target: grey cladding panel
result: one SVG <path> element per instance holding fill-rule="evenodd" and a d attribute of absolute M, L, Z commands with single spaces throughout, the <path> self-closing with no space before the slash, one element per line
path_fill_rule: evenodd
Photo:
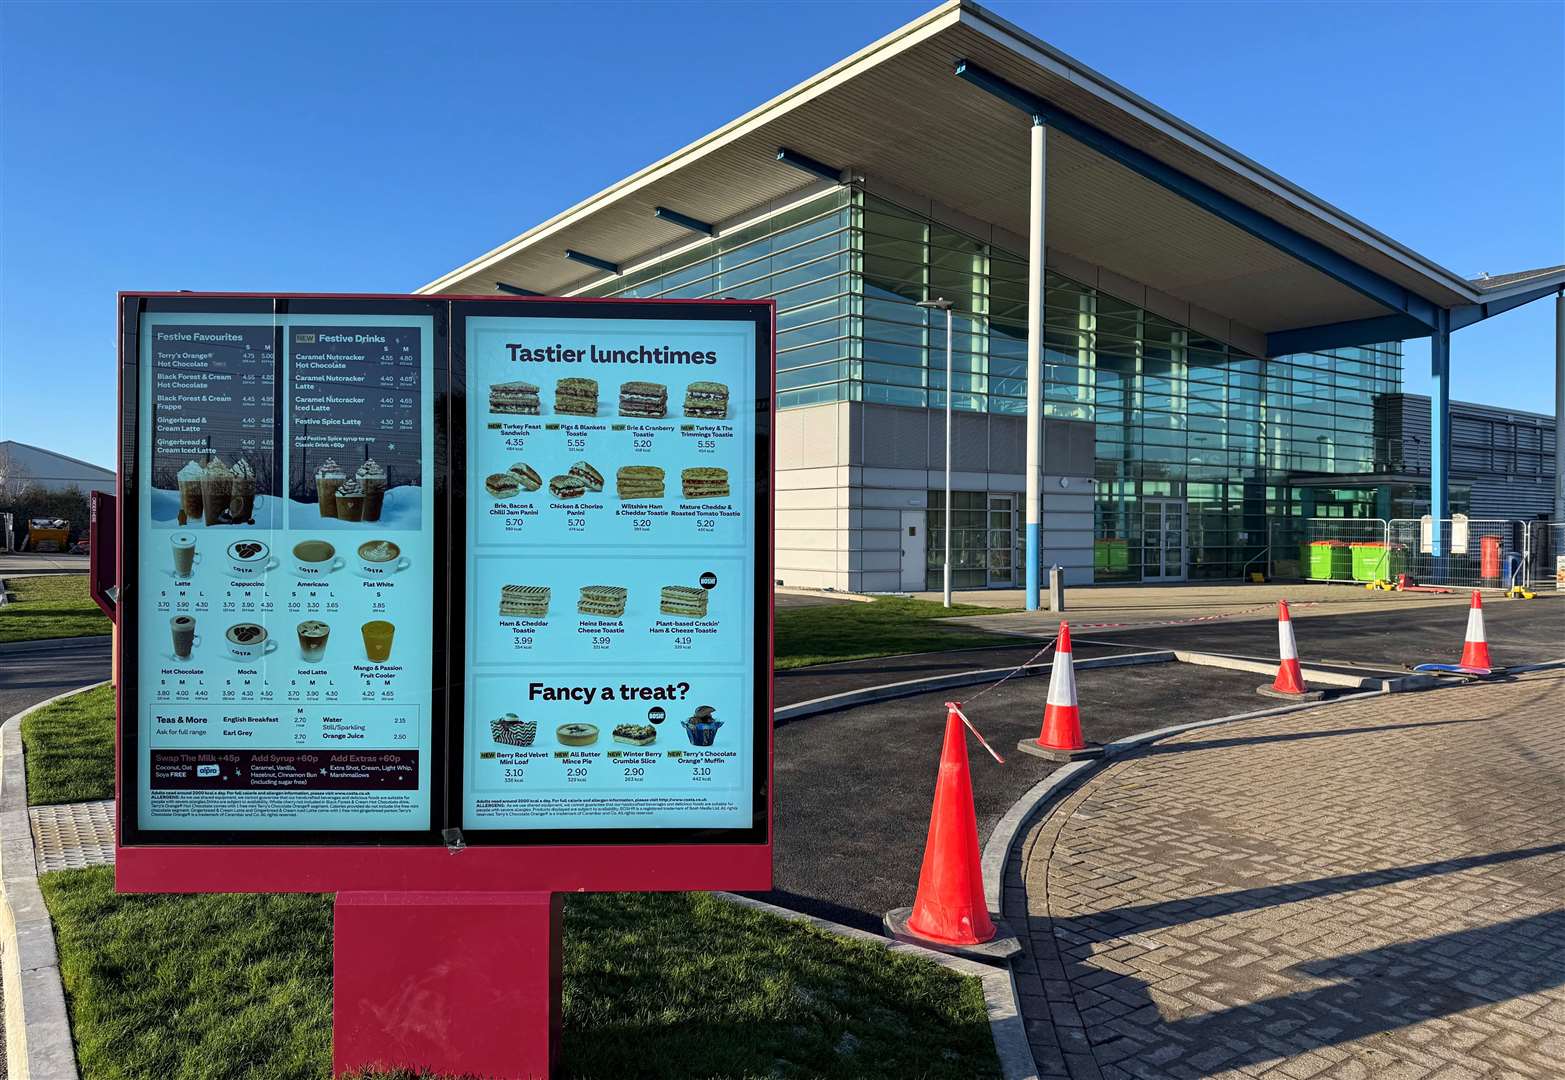
<path fill-rule="evenodd" d="M 990 456 L 989 468 L 991 472 L 1016 474 L 1025 472 L 1026 423 L 1024 418 L 1007 415 L 994 414 L 990 416 L 989 452 Z"/>
<path fill-rule="evenodd" d="M 931 412 L 920 410 L 866 405 L 863 409 L 863 465 L 870 466 L 922 469 L 930 467 L 927 454 Z"/>
<path fill-rule="evenodd" d="M 952 457 L 954 470 L 980 472 L 991 471 L 989 465 L 989 420 L 987 415 L 969 412 L 953 412 L 953 446 Z M 944 410 L 930 412 L 928 455 L 931 469 L 941 469 L 945 465 L 945 437 Z"/>

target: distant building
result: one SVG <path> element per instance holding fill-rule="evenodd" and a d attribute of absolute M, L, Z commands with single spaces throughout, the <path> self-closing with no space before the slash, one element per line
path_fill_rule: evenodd
<path fill-rule="evenodd" d="M 114 493 L 116 489 L 116 475 L 114 471 L 43 448 L 11 440 L 0 441 L 0 483 L 5 495 L 13 497 L 28 486 L 37 485 L 51 492 L 61 492 L 73 487 L 85 493 L 95 490 Z"/>

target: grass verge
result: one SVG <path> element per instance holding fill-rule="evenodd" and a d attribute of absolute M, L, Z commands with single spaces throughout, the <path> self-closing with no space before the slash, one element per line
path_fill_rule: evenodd
<path fill-rule="evenodd" d="M 110 634 L 110 622 L 88 596 L 86 575 L 67 574 L 14 577 L 5 579 L 10 602 L 0 608 L 0 643 Z"/>
<path fill-rule="evenodd" d="M 1017 639 L 944 623 L 941 619 L 952 616 L 992 615 L 1008 609 L 958 604 L 949 609 L 937 602 L 886 596 L 869 602 L 835 603 L 777 610 L 775 668 L 782 670 L 818 664 L 934 650 L 1017 644 Z"/>
<path fill-rule="evenodd" d="M 935 966 L 700 894 L 570 895 L 565 906 L 564 1072 L 573 1077 L 973 1078 L 999 1076 L 980 983 Z M 110 867 L 49 873 L 40 880 L 54 923 L 83 1080 L 156 1076 L 170 1080 L 218 1080 L 231 1077 L 324 1078 L 330 1072 L 331 902 L 321 895 L 223 896 L 117 895 Z"/>
<path fill-rule="evenodd" d="M 29 805 L 41 805 L 109 799 L 114 795 L 114 742 L 115 700 L 112 686 L 105 686 L 61 700 L 24 718 L 21 727 Z"/>

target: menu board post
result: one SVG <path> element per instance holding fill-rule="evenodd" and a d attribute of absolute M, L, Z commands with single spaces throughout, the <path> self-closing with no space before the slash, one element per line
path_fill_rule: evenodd
<path fill-rule="evenodd" d="M 561 894 L 580 891 L 765 890 L 772 887 L 772 554 L 775 306 L 769 301 L 654 301 L 121 293 L 116 889 L 125 892 L 336 892 L 334 1055 L 338 1070 L 374 1063 L 489 1075 L 548 1075 L 559 1038 Z"/>

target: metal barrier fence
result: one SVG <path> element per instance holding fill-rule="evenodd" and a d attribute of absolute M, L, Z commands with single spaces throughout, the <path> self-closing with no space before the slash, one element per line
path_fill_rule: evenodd
<path fill-rule="evenodd" d="M 1522 554 L 1515 546 L 1519 530 L 1511 519 L 1476 519 L 1459 517 L 1436 521 L 1425 519 L 1393 519 L 1387 525 L 1392 564 L 1400 557 L 1406 563 L 1402 569 L 1393 569 L 1390 580 L 1400 573 L 1407 573 L 1415 582 L 1465 588 L 1503 588 L 1509 586 L 1508 565 L 1513 554 L 1520 563 Z"/>
<path fill-rule="evenodd" d="M 1448 519 L 1313 518 L 1273 520 L 1269 526 L 1266 560 L 1269 577 L 1343 583 L 1393 582 L 1404 573 L 1415 582 L 1462 588 L 1506 588 L 1514 584 L 1552 589 L 1556 586 L 1557 559 L 1565 556 L 1565 523 L 1455 517 Z"/>
<path fill-rule="evenodd" d="M 1565 557 L 1565 523 L 1533 521 L 1522 523 L 1524 530 L 1523 582 L 1528 588 L 1565 590 L 1565 578 L 1561 577 L 1559 560 Z"/>
<path fill-rule="evenodd" d="M 1316 517 L 1304 519 L 1286 519 L 1273 522 L 1270 537 L 1270 576 L 1330 582 L 1367 582 L 1389 577 L 1384 571 L 1389 541 L 1388 520 L 1377 518 Z"/>

